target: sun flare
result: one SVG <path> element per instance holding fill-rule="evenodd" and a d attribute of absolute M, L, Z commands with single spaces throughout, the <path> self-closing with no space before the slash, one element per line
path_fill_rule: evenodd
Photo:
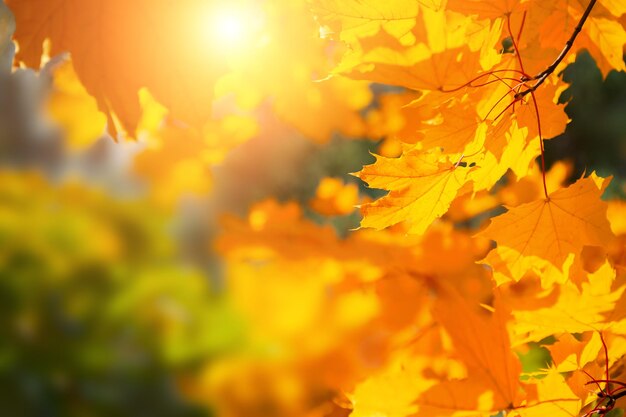
<path fill-rule="evenodd" d="M 253 33 L 258 27 L 258 20 L 250 9 L 242 7 L 226 7 L 218 9 L 213 9 L 203 18 L 203 37 L 206 42 L 222 53 L 235 54 L 242 51 L 253 38 Z"/>
<path fill-rule="evenodd" d="M 213 35 L 216 40 L 226 44 L 236 44 L 242 41 L 247 36 L 247 16 L 242 12 L 234 10 L 222 10 L 214 16 L 213 27 Z"/>

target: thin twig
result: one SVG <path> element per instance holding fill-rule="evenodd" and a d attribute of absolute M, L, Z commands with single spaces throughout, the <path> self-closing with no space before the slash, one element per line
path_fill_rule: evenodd
<path fill-rule="evenodd" d="M 553 63 L 540 73 L 530 79 L 531 80 L 537 80 L 535 84 L 518 94 L 521 97 L 523 97 L 531 92 L 536 90 L 547 78 L 551 74 L 553 73 L 572 47 L 576 38 L 582 29 L 583 26 L 597 1 L 598 0 L 591 0 L 574 30 L 564 47 Z M 528 79 L 523 81 L 529 81 Z"/>

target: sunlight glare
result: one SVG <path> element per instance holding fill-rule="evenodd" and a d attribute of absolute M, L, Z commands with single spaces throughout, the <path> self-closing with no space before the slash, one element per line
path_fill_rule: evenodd
<path fill-rule="evenodd" d="M 230 8 L 214 9 L 207 18 L 204 25 L 204 37 L 205 41 L 211 44 L 223 53 L 231 54 L 241 52 L 251 40 L 255 24 L 251 11 L 244 8 Z"/>
<path fill-rule="evenodd" d="M 222 11 L 214 17 L 214 32 L 216 39 L 224 43 L 233 44 L 239 43 L 242 39 L 246 37 L 246 26 L 245 21 L 246 16 L 240 13 L 235 13 L 235 11 L 227 10 L 229 11 Z"/>

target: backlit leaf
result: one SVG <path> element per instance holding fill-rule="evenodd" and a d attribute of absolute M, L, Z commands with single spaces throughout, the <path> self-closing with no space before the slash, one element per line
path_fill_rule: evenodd
<path fill-rule="evenodd" d="M 455 167 L 454 163 L 436 152 L 426 153 L 418 151 L 411 151 L 398 158 L 377 157 L 377 162 L 366 167 L 357 175 L 372 188 L 379 188 L 391 191 L 388 195 L 371 203 L 364 204 L 361 208 L 364 218 L 361 223 L 361 227 L 369 227 L 380 229 L 402 222 L 406 222 L 410 233 L 423 234 L 431 223 L 445 213 L 460 189 L 464 184 L 469 169 L 464 167 Z"/>
<path fill-rule="evenodd" d="M 542 199 L 512 208 L 506 213 L 494 218 L 488 228 L 479 235 L 496 240 L 498 247 L 492 251 L 499 254 L 505 259 L 510 276 L 518 281 L 531 266 L 534 258 L 543 258 L 559 269 L 570 254 L 579 255 L 584 245 L 605 246 L 612 240 L 613 236 L 606 215 L 607 205 L 599 199 L 610 180 L 598 177 L 593 172 L 591 176 L 579 180 L 568 188 L 556 190 L 550 194 L 548 199 Z"/>

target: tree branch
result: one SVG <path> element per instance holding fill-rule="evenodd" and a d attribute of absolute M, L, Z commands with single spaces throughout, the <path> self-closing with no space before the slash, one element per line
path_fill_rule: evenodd
<path fill-rule="evenodd" d="M 538 80 L 532 86 L 518 94 L 519 98 L 523 97 L 531 92 L 536 90 L 547 78 L 551 74 L 554 72 L 557 67 L 565 57 L 572 47 L 576 38 L 581 30 L 597 1 L 598 0 L 591 0 L 588 5 L 573 32 L 560 53 L 551 65 L 550 65 L 544 70 L 535 76 L 529 79 L 522 81 Z"/>

